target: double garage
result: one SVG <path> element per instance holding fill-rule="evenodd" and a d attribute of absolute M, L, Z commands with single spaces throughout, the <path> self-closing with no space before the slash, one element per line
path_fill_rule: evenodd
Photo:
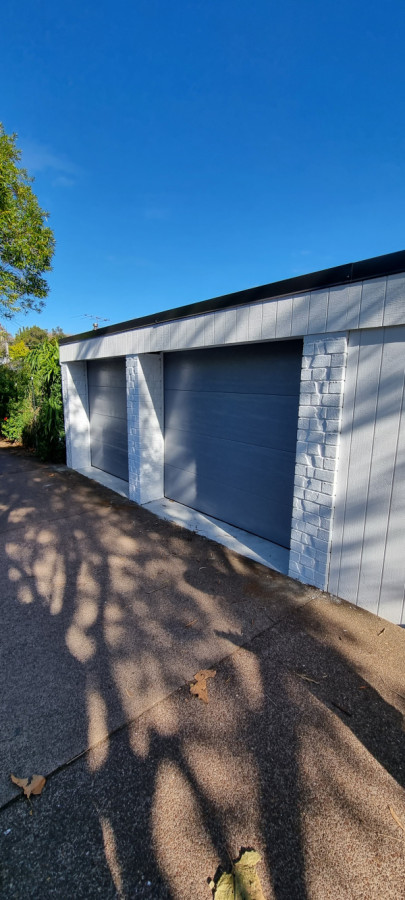
<path fill-rule="evenodd" d="M 255 534 L 287 548 L 290 542 L 302 352 L 302 340 L 279 342 L 168 353 L 164 354 L 164 496 L 187 506 Z M 115 358 L 87 362 L 91 455 L 91 466 L 128 481 L 127 395 L 125 359 Z"/>
<path fill-rule="evenodd" d="M 60 346 L 68 465 L 92 477 L 105 473 L 126 483 L 129 498 L 143 505 L 166 499 L 257 536 L 279 547 L 285 571 L 296 579 L 328 591 L 399 624 L 405 624 L 405 256 L 403 251 L 222 297 L 64 339 Z"/>

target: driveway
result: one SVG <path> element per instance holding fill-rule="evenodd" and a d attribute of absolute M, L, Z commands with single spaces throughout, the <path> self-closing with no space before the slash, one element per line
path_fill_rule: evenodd
<path fill-rule="evenodd" d="M 1 709 L 0 770 L 1 893 L 5 898 L 100 897 L 207 900 L 212 896 L 207 880 L 244 847 L 254 847 L 263 857 L 257 868 L 266 900 L 404 898 L 405 802 L 405 631 L 366 612 L 296 582 L 168 522 L 63 467 L 42 465 L 20 450 L 0 444 Z M 42 794 L 27 801 L 10 781 L 10 772 L 24 778 L 38 772 L 48 778 Z M 208 684 L 208 705 L 189 693 L 194 674 L 206 667 L 217 671 Z"/>

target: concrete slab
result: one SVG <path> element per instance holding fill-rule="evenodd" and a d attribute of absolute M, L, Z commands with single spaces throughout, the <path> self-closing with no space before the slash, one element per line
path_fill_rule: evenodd
<path fill-rule="evenodd" d="M 170 523 L 161 521 L 141 507 L 126 501 L 70 470 L 56 472 L 33 461 L 29 470 L 24 457 L 20 473 L 15 465 L 6 482 L 0 479 L 0 499 L 3 527 L 0 533 L 0 578 L 3 586 L 0 673 L 0 694 L 4 721 L 0 751 L 0 805 L 15 795 L 8 772 L 36 769 L 50 772 L 137 716 L 191 679 L 195 672 L 218 661 L 278 619 L 282 611 L 276 586 L 281 577 Z M 285 611 L 308 600 L 312 593 L 291 582 L 291 596 L 285 595 Z M 0 450 L 0 466 L 4 455 L 8 463 L 7 449 Z"/>
<path fill-rule="evenodd" d="M 111 474 L 92 466 L 87 467 L 84 467 L 77 470 L 78 472 L 86 477 L 91 479 L 124 497 L 129 498 L 129 486 L 127 482 Z"/>
<path fill-rule="evenodd" d="M 163 498 L 144 505 L 145 507 L 158 516 L 175 523 L 221 544 L 241 555 L 254 560 L 283 574 L 288 574 L 289 556 L 289 551 L 285 548 L 222 521 L 206 515 L 167 498 Z"/>
<path fill-rule="evenodd" d="M 316 591 L 176 525 L 74 473 L 45 466 L 0 445 L 0 582 L 1 586 L 0 675 L 2 726 L 0 745 L 0 815 L 1 895 L 9 900 L 64 897 L 166 900 L 209 900 L 208 879 L 244 846 L 254 846 L 262 855 L 259 871 L 266 900 L 397 900 L 403 896 L 405 835 L 392 813 L 405 825 L 405 631 L 368 613 Z M 22 777 L 38 772 L 50 777 L 41 796 L 27 802 L 9 780 L 10 770 Z M 192 698 L 188 685 L 198 668 L 215 666 L 217 674 L 209 683 L 209 705 Z"/>

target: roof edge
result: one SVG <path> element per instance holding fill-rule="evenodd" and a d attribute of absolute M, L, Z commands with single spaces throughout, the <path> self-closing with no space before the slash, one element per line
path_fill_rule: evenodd
<path fill-rule="evenodd" d="M 294 277 L 189 304 L 183 306 L 119 323 L 67 337 L 60 340 L 60 346 L 82 340 L 93 339 L 97 337 L 164 323 L 268 299 L 296 294 L 388 275 L 405 271 L 405 250 L 404 250 Z"/>

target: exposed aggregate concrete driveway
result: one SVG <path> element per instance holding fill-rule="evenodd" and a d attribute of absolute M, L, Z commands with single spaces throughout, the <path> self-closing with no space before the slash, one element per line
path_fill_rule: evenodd
<path fill-rule="evenodd" d="M 172 898 L 178 900 L 210 900 L 209 878 L 244 846 L 252 846 L 263 855 L 258 870 L 267 900 L 405 899 L 405 834 L 391 812 L 405 825 L 405 630 L 242 558 L 223 547 L 154 517 L 151 513 L 68 470 L 40 464 L 22 451 L 0 444 L 0 580 L 1 602 L 0 661 L 1 719 L 0 754 L 0 896 L 7 898 Z M 10 782 L 10 771 L 22 777 L 40 772 L 48 778 L 42 795 L 28 802 Z M 190 695 L 189 683 L 200 668 L 216 667 L 207 706 Z"/>

